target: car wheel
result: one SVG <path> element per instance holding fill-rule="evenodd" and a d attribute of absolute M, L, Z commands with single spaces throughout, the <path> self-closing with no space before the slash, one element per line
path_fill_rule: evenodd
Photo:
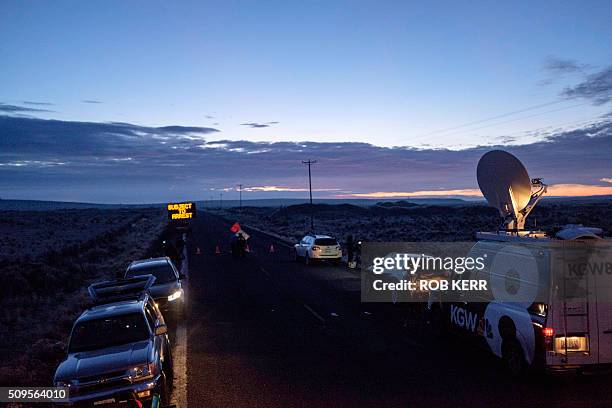
<path fill-rule="evenodd" d="M 167 360 L 170 364 L 167 364 L 167 371 L 169 372 L 168 381 L 167 380 L 169 390 L 173 390 L 174 386 L 174 368 L 173 364 L 174 364 L 171 351 L 171 348 L 168 343 L 167 352 Z"/>
<path fill-rule="evenodd" d="M 521 345 L 515 338 L 508 338 L 502 341 L 502 358 L 506 369 L 509 375 L 514 378 L 518 378 L 525 373 L 527 366 Z"/>
<path fill-rule="evenodd" d="M 170 399 L 170 392 L 165 372 L 162 371 L 161 377 L 160 380 L 160 391 L 159 389 L 160 395 L 160 400 L 162 407 L 169 405 Z"/>
<path fill-rule="evenodd" d="M 307 253 L 304 258 L 304 261 L 305 265 L 309 265 L 311 264 L 311 260 L 308 254 L 309 253 Z"/>
<path fill-rule="evenodd" d="M 298 262 L 299 260 L 298 252 L 297 249 L 294 249 L 292 256 L 293 254 L 293 261 Z"/>

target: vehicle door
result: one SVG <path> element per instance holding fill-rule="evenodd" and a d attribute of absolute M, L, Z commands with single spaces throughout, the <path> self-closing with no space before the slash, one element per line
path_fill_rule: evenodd
<path fill-rule="evenodd" d="M 591 299 L 591 303 L 595 303 L 597 327 L 595 334 L 592 329 L 591 337 L 597 336 L 598 364 L 607 364 L 612 363 L 612 270 L 609 269 L 612 264 L 612 242 L 601 241 L 597 243 L 592 255 L 589 260 L 593 270 L 607 270 L 607 272 L 601 273 L 593 273 L 593 289 L 596 295 L 595 299 Z"/>
<path fill-rule="evenodd" d="M 553 348 L 556 354 L 556 363 L 567 364 L 596 364 L 600 362 L 611 362 L 612 352 L 611 348 L 612 336 L 612 308 L 610 302 L 610 290 L 612 286 L 607 281 L 611 278 L 594 273 L 589 269 L 597 263 L 597 257 L 584 242 L 570 241 L 563 242 L 556 246 L 553 259 L 553 267 L 560 272 L 555 274 L 557 293 L 554 297 L 553 312 L 551 317 L 554 330 Z"/>
<path fill-rule="evenodd" d="M 154 343 L 154 349 L 156 353 L 159 353 L 162 348 L 164 337 L 163 335 L 156 335 L 155 332 L 157 326 L 165 323 L 160 313 L 159 314 L 155 307 L 149 300 L 145 305 L 145 315 L 149 324 L 150 325 Z"/>

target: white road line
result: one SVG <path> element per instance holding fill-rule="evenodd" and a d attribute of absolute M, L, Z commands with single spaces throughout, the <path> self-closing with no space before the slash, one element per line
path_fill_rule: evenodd
<path fill-rule="evenodd" d="M 307 304 L 303 304 L 303 307 L 307 310 L 316 318 L 322 323 L 325 324 L 325 319 L 322 317 L 314 310 L 309 306 Z"/>
<path fill-rule="evenodd" d="M 172 393 L 171 404 L 173 404 L 178 408 L 182 408 L 187 407 L 187 340 L 185 320 L 185 312 L 184 310 L 177 323 L 177 327 L 175 335 L 175 342 L 173 350 L 174 376 L 174 389 Z M 183 261 L 181 267 L 181 272 L 188 276 L 188 263 L 187 248 L 185 244 L 183 251 Z M 188 288 L 184 288 L 184 297 L 183 301 L 186 308 L 188 298 Z M 183 234 L 183 240 L 186 241 L 186 234 Z"/>
<path fill-rule="evenodd" d="M 182 408 L 187 406 L 187 360 L 186 356 L 187 352 L 187 342 L 186 329 L 184 323 L 178 323 L 175 336 L 175 343 L 173 352 L 174 366 L 174 389 L 172 395 L 171 404 L 175 404 L 177 408 Z"/>

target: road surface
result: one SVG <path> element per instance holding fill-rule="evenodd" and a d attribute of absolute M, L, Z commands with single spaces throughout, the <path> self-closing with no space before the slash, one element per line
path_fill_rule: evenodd
<path fill-rule="evenodd" d="M 186 319 L 179 329 L 185 331 L 178 347 L 183 347 L 183 363 L 176 365 L 187 374 L 175 394 L 175 400 L 186 400 L 189 407 L 305 407 L 356 406 L 449 407 L 529 407 L 533 406 L 568 407 L 611 407 L 612 401 L 608 377 L 536 377 L 517 382 L 510 381 L 491 357 L 454 338 L 442 341 L 430 338 L 420 321 L 400 306 L 360 303 L 359 275 L 345 268 L 326 265 L 307 266 L 292 261 L 290 249 L 265 235 L 248 229 L 251 254 L 245 259 L 233 259 L 229 252 L 230 222 L 202 211 L 191 223 L 193 229 L 188 241 L 189 271 Z M 275 248 L 274 254 L 269 252 L 271 242 Z M 218 244 L 222 254 L 214 253 Z"/>

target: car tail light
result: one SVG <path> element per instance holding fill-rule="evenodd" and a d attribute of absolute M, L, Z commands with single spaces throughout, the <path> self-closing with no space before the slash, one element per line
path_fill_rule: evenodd
<path fill-rule="evenodd" d="M 313 246 L 312 249 L 312 250 L 316 251 L 320 249 L 321 248 L 317 246 Z"/>

